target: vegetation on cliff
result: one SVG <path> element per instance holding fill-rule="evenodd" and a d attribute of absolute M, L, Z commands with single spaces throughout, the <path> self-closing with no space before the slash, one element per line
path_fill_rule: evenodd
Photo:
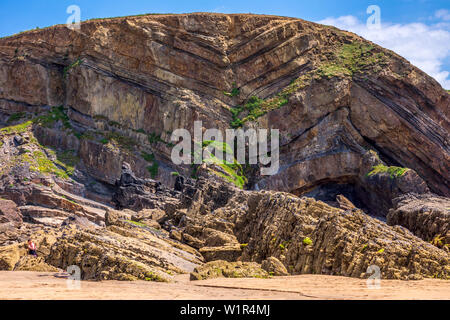
<path fill-rule="evenodd" d="M 152 165 L 147 167 L 147 169 L 151 175 L 152 178 L 156 178 L 158 174 L 159 168 L 159 164 L 155 158 L 154 154 L 152 153 L 148 154 L 150 153 L 143 152 L 142 155 L 142 156 L 147 162 L 152 163 Z"/>
<path fill-rule="evenodd" d="M 79 58 L 68 66 L 64 68 L 63 73 L 63 77 L 66 78 L 69 71 L 74 68 L 80 66 L 83 62 L 83 60 Z"/>
<path fill-rule="evenodd" d="M 293 80 L 290 84 L 275 95 L 266 99 L 262 99 L 256 96 L 252 96 L 241 106 L 236 106 L 230 109 L 232 115 L 231 128 L 237 128 L 242 127 L 246 122 L 253 121 L 273 110 L 283 107 L 289 103 L 289 97 L 294 93 L 312 84 L 313 80 L 328 79 L 335 77 L 351 77 L 358 73 L 369 72 L 379 72 L 388 61 L 384 53 L 370 44 L 355 40 L 355 41 L 349 44 L 343 44 L 337 50 L 329 53 L 330 57 L 328 60 L 320 62 L 317 67 L 310 71 Z"/>
<path fill-rule="evenodd" d="M 247 184 L 248 180 L 245 176 L 242 165 L 238 163 L 236 159 L 233 156 L 233 162 L 229 162 L 225 159 L 220 159 L 216 156 L 219 152 L 226 157 L 227 154 L 233 154 L 230 146 L 224 142 L 219 143 L 215 141 L 203 141 L 201 150 L 202 156 L 202 162 L 208 165 L 208 170 L 215 175 L 220 177 L 242 189 Z M 196 178 L 196 172 L 198 168 L 198 165 L 193 165 L 193 177 Z M 200 156 L 193 152 L 193 158 Z"/>
<path fill-rule="evenodd" d="M 366 175 L 369 176 L 373 176 L 380 173 L 388 173 L 392 179 L 401 177 L 402 176 L 409 170 L 408 168 L 404 168 L 395 166 L 391 166 L 389 167 L 385 165 L 381 164 L 378 165 L 373 167 L 371 171 Z"/>

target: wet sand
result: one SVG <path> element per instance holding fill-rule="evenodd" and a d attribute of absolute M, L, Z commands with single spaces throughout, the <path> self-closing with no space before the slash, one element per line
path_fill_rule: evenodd
<path fill-rule="evenodd" d="M 161 283 L 140 281 L 132 282 L 106 281 L 102 282 L 82 281 L 80 289 L 68 289 L 67 280 L 63 274 L 28 272 L 0 272 L 0 299 L 5 300 L 111 300 L 259 300 L 298 300 L 321 299 L 331 300 L 374 299 L 392 300 L 403 299 L 414 300 L 439 299 L 450 300 L 450 281 L 430 279 L 417 281 L 382 280 L 380 289 L 368 289 L 365 280 L 342 277 L 315 275 L 307 275 L 287 277 L 277 277 L 270 279 L 213 279 L 202 281 L 189 281 L 189 275 L 176 276 L 174 283 Z"/>

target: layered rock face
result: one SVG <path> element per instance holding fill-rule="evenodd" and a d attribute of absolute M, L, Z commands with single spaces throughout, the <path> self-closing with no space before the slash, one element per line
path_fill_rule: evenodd
<path fill-rule="evenodd" d="M 13 243 L 0 249 L 0 268 L 4 270 L 51 270 L 56 267 L 62 269 L 75 265 L 80 268 L 82 279 L 172 281 L 173 275 L 192 272 L 191 279 L 195 280 L 221 276 L 230 277 L 267 277 L 279 275 L 308 273 L 338 275 L 366 278 L 369 266 L 379 266 L 382 278 L 395 279 L 419 279 L 426 277 L 449 278 L 449 252 L 442 246 L 435 246 L 415 236 L 403 226 L 392 226 L 373 218 L 356 208 L 346 210 L 335 208 L 311 198 L 299 198 L 291 194 L 271 191 L 244 191 L 205 171 L 195 183 L 188 182 L 180 186 L 182 190 L 173 198 L 161 198 L 158 204 L 165 209 L 145 209 L 138 213 L 128 209 L 121 211 L 107 209 L 105 216 L 105 227 L 87 223 L 78 217 L 69 218 L 59 225 L 46 226 L 46 221 L 36 220 L 33 225 L 24 224 L 16 227 L 15 238 L 3 240 L 0 244 Z M 26 256 L 24 239 L 31 236 L 38 241 L 38 261 Z M 150 184 L 150 180 L 137 180 L 125 165 L 121 181 L 132 178 L 137 188 Z M 161 187 L 161 191 L 167 194 L 171 191 Z"/>
<path fill-rule="evenodd" d="M 47 142 L 66 148 L 68 144 L 79 153 L 87 172 L 97 180 L 112 184 L 119 177 L 122 160 L 128 162 L 139 175 L 149 176 L 139 152 L 125 152 L 106 147 L 94 140 L 103 140 L 95 133 L 107 131 L 132 139 L 129 144 L 154 152 L 160 164 L 159 179 L 168 183 L 173 183 L 168 174 L 173 166 L 168 145 L 170 133 L 179 128 L 192 129 L 194 120 L 202 120 L 205 128 L 227 129 L 234 118 L 230 110 L 256 95 L 261 101 L 255 108 L 245 108 L 236 116 L 239 124 L 280 129 L 282 138 L 281 155 L 281 169 L 276 176 L 254 178 L 258 187 L 302 194 L 323 185 L 345 184 L 349 193 L 355 185 L 359 191 L 371 182 L 359 186 L 364 150 L 375 149 L 388 165 L 398 165 L 415 170 L 432 191 L 445 196 L 449 195 L 449 174 L 448 117 L 450 97 L 434 80 L 398 56 L 347 32 L 297 19 L 254 15 L 189 14 L 131 17 L 83 22 L 80 32 L 71 31 L 63 25 L 0 39 L 0 109 L 5 117 L 18 112 L 39 112 L 47 106 L 65 105 L 75 132 L 87 133 L 80 143 L 64 137 L 50 137 Z M 159 137 L 150 144 L 147 138 L 148 134 Z"/>
<path fill-rule="evenodd" d="M 13 201 L 0 199 L 0 224 L 11 223 L 21 223 L 22 221 L 22 216 L 16 205 Z"/>
<path fill-rule="evenodd" d="M 135 224 L 130 221 L 117 219 L 114 225 L 110 224 L 106 230 L 81 230 L 69 233 L 58 240 L 56 244 L 52 246 L 51 251 L 46 259 L 50 264 L 66 270 L 67 266 L 75 265 L 80 267 L 82 279 L 87 280 L 141 280 L 167 282 L 171 281 L 174 275 L 191 272 L 204 261 L 201 255 L 191 248 L 178 244 L 171 240 L 161 232 L 143 224 Z"/>
<path fill-rule="evenodd" d="M 395 205 L 389 212 L 387 219 L 387 223 L 391 225 L 401 225 L 412 231 L 417 236 L 425 240 L 430 241 L 434 244 L 442 248 L 448 249 L 450 242 L 450 202 L 448 198 L 440 197 L 430 194 L 424 194 L 420 195 L 414 194 L 409 194 L 395 199 Z"/>
<path fill-rule="evenodd" d="M 392 227 L 367 215 L 359 209 L 344 210 L 331 207 L 323 202 L 308 198 L 299 198 L 286 193 L 261 191 L 257 192 L 241 191 L 231 186 L 225 188 L 223 183 L 200 179 L 197 183 L 194 195 L 183 199 L 181 208 L 186 207 L 169 215 L 171 228 L 178 231 L 179 237 L 186 243 L 203 247 L 200 251 L 207 261 L 222 260 L 232 261 L 241 260 L 267 264 L 267 260 L 277 258 L 290 274 L 302 274 L 306 273 L 340 275 L 355 277 L 367 277 L 367 268 L 371 265 L 379 266 L 383 278 L 398 279 L 417 279 L 424 276 L 446 278 L 449 271 L 449 253 L 418 238 L 405 228 L 397 225 Z M 213 243 L 210 239 L 222 239 Z"/>
<path fill-rule="evenodd" d="M 59 26 L 0 39 L 0 198 L 0 246 L 0 268 L 10 270 L 49 270 L 79 265 L 84 279 L 150 280 L 170 281 L 175 274 L 193 272 L 193 280 L 215 276 L 266 276 L 310 273 L 365 277 L 368 265 L 378 265 L 384 278 L 413 279 L 424 277 L 448 278 L 448 257 L 449 137 L 450 96 L 438 83 L 399 56 L 351 33 L 297 19 L 271 16 L 210 14 L 197 14 L 140 16 L 83 22 L 79 32 Z M 274 176 L 260 176 L 259 165 L 243 167 L 247 192 L 210 173 L 207 167 L 176 166 L 171 160 L 171 132 L 181 128 L 193 132 L 194 121 L 202 121 L 204 128 L 280 129 L 280 168 Z M 42 230 L 53 235 L 51 239 L 38 238 L 44 245 L 39 262 L 27 256 L 22 242 Z"/>

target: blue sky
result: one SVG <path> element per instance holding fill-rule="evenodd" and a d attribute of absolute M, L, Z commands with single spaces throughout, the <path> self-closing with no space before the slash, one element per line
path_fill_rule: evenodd
<path fill-rule="evenodd" d="M 81 9 L 81 21 L 93 18 L 122 16 L 147 13 L 219 12 L 227 13 L 255 13 L 288 16 L 334 25 L 340 28 L 352 31 L 397 52 L 434 77 L 446 88 L 450 90 L 450 0 L 343 0 L 339 1 L 321 0 L 206 0 L 120 0 L 26 0 L 0 0 L 0 37 L 39 27 L 65 23 L 69 15 L 65 12 L 69 5 L 78 5 Z M 376 31 L 366 29 L 366 21 L 369 16 L 366 12 L 368 5 L 378 5 L 381 10 L 381 29 Z"/>

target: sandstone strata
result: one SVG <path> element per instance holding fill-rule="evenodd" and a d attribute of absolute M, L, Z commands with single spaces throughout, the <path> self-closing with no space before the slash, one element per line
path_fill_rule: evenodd
<path fill-rule="evenodd" d="M 335 208 L 311 198 L 300 198 L 286 193 L 262 191 L 258 192 L 243 191 L 219 181 L 199 179 L 193 196 L 183 198 L 181 207 L 186 206 L 170 215 L 169 226 L 177 231 L 184 242 L 194 246 L 204 246 L 201 250 L 207 260 L 223 260 L 222 256 L 210 256 L 210 252 L 227 253 L 228 261 L 252 261 L 260 263 L 274 256 L 280 261 L 290 274 L 302 274 L 307 273 L 366 277 L 367 268 L 371 265 L 379 265 L 383 278 L 406 279 L 425 277 L 447 277 L 449 270 L 449 257 L 448 253 L 417 237 L 404 227 L 388 225 L 367 215 L 359 209 L 345 210 Z M 216 243 L 210 248 L 207 242 L 215 232 L 221 234 L 222 241 Z"/>
<path fill-rule="evenodd" d="M 268 278 L 269 274 L 258 265 L 258 264 L 250 262 L 236 262 L 232 263 L 221 260 L 216 260 L 216 261 L 207 263 L 197 268 L 191 273 L 190 278 L 192 280 L 204 280 L 208 279 L 221 277 L 230 278 Z"/>
<path fill-rule="evenodd" d="M 389 212 L 387 219 L 388 225 L 400 225 L 410 230 L 417 236 L 442 248 L 450 246 L 450 203 L 449 199 L 430 194 L 419 195 L 415 194 L 409 194 L 396 199 L 394 207 Z"/>
<path fill-rule="evenodd" d="M 433 79 L 394 53 L 347 32 L 298 19 L 257 15 L 196 14 L 152 15 L 83 22 L 79 33 L 60 25 L 0 39 L 0 197 L 0 230 L 0 269 L 66 268 L 73 264 L 79 265 L 84 279 L 101 279 L 170 281 L 173 274 L 196 272 L 201 279 L 211 266 L 226 265 L 215 275 L 234 274 L 237 265 L 241 276 L 256 274 L 329 274 L 365 278 L 368 265 L 379 265 L 383 278 L 416 279 L 423 277 L 448 277 L 448 201 L 450 181 L 449 128 L 450 95 Z M 258 165 L 242 168 L 247 191 L 240 190 L 212 171 L 210 166 L 175 166 L 171 160 L 171 133 L 180 127 L 192 131 L 195 120 L 202 120 L 204 128 L 271 128 L 280 130 L 280 169 L 274 176 L 260 176 Z M 27 258 L 24 242 L 29 236 L 38 237 L 40 259 Z M 47 240 L 39 231 L 52 235 Z M 381 221 L 387 217 L 390 226 Z"/>
<path fill-rule="evenodd" d="M 30 114 L 43 112 L 49 106 L 64 105 L 71 124 L 47 130 L 36 128 L 47 142 L 58 147 L 74 149 L 84 163 L 78 165 L 99 182 L 111 185 L 119 178 L 122 161 L 128 162 L 139 175 L 150 177 L 140 151 L 135 150 L 137 145 L 154 154 L 159 165 L 158 178 L 166 184 L 174 183 L 169 173 L 174 170 L 188 172 L 189 168 L 174 168 L 170 160 L 169 134 L 179 127 L 192 130 L 193 120 L 202 120 L 205 128 L 227 129 L 233 119 L 231 109 L 245 104 L 252 95 L 265 101 L 253 113 L 245 110 L 238 115 L 244 126 L 280 129 L 282 138 L 281 151 L 281 170 L 277 175 L 267 178 L 257 176 L 251 179 L 258 187 L 301 194 L 325 185 L 345 184 L 347 193 L 366 186 L 359 186 L 361 162 L 366 149 L 376 149 L 388 166 L 395 165 L 415 170 L 433 192 L 449 196 L 448 115 L 450 96 L 437 82 L 397 55 L 348 32 L 298 19 L 272 16 L 208 14 L 200 13 L 177 15 L 153 15 L 82 22 L 81 32 L 71 31 L 62 25 L 0 39 L 0 109 L 5 120 L 11 115 L 21 112 Z M 362 199 L 363 204 L 370 207 L 373 201 Z M 100 143 L 106 138 L 110 144 Z"/>

